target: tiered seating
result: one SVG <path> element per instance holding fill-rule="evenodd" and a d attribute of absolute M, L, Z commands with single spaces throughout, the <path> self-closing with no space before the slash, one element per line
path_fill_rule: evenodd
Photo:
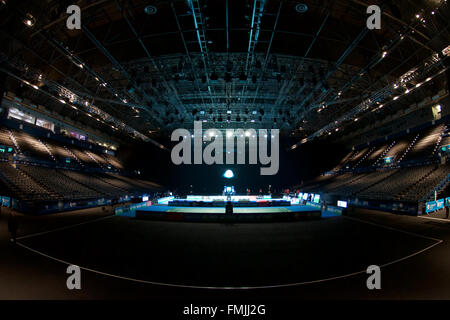
<path fill-rule="evenodd" d="M 99 176 L 102 180 L 108 183 L 124 190 L 127 190 L 128 192 L 137 194 L 142 193 L 148 192 L 149 189 L 153 189 L 155 187 L 154 185 L 150 186 L 144 186 L 138 182 L 140 181 L 136 179 L 128 179 L 119 175 L 107 174 Z"/>
<path fill-rule="evenodd" d="M 407 139 L 403 139 L 399 141 L 385 154 L 384 158 L 385 157 L 393 157 L 394 161 L 397 161 L 404 153 L 410 144 L 410 141 L 406 140 Z"/>
<path fill-rule="evenodd" d="M 15 168 L 9 163 L 5 162 L 0 162 L 0 177 L 4 178 L 2 179 L 8 186 L 17 198 L 31 201 L 50 200 L 58 199 L 58 197 L 54 194 L 40 185 L 28 176 L 22 172 Z"/>
<path fill-rule="evenodd" d="M 371 148 L 367 147 L 357 152 L 355 155 L 349 162 L 346 166 L 347 168 L 347 166 L 350 168 L 354 168 L 358 167 L 361 162 L 374 150 L 374 147 Z"/>
<path fill-rule="evenodd" d="M 102 179 L 93 175 L 88 174 L 80 172 L 72 171 L 68 170 L 64 170 L 63 173 L 68 177 L 74 180 L 83 185 L 95 190 L 100 193 L 106 196 L 110 195 L 111 196 L 121 196 L 125 195 L 129 193 L 128 191 L 120 188 L 102 180 Z"/>
<path fill-rule="evenodd" d="M 32 136 L 24 132 L 12 129 L 0 128 L 0 144 L 14 147 L 18 154 L 29 156 L 37 160 L 42 160 L 50 162 L 58 162 L 63 164 L 67 164 L 67 159 L 71 160 L 70 165 L 76 167 L 108 168 L 125 169 L 118 159 L 108 154 L 97 153 L 93 151 L 84 150 L 77 147 L 62 144 L 52 139 L 44 138 L 40 139 Z"/>
<path fill-rule="evenodd" d="M 75 156 L 85 165 L 92 167 L 98 167 L 97 163 L 91 158 L 83 151 L 73 147 L 70 149 Z"/>
<path fill-rule="evenodd" d="M 13 144 L 11 140 L 10 139 L 9 134 L 7 130 L 3 128 L 0 128 L 0 144 L 4 145 L 8 145 L 12 146 Z"/>
<path fill-rule="evenodd" d="M 444 128 L 443 124 L 427 130 L 420 136 L 420 137 L 414 145 L 410 150 L 409 153 L 403 160 L 418 159 L 426 157 L 432 155 L 436 145 L 439 141 Z"/>
<path fill-rule="evenodd" d="M 91 198 L 98 198 L 102 196 L 102 194 L 79 183 L 69 178 L 55 169 L 33 166 L 20 166 L 19 168 L 30 176 L 39 181 L 43 184 L 49 189 L 67 199 L 74 199 L 72 200 Z"/>
<path fill-rule="evenodd" d="M 412 202 L 416 202 L 421 201 L 427 197 L 434 188 L 441 184 L 440 194 L 442 196 L 448 196 L 445 191 L 450 183 L 442 184 L 447 177 L 450 171 L 450 164 L 441 165 L 436 164 L 430 165 L 402 168 L 399 168 L 368 173 L 346 173 L 335 175 L 322 176 L 300 187 L 301 191 L 306 192 L 328 193 L 343 196 L 354 196 L 362 199 L 383 200 L 392 200 Z"/>
<path fill-rule="evenodd" d="M 107 162 L 115 168 L 120 169 L 124 169 L 123 165 L 118 161 L 118 159 L 110 155 L 106 154 L 102 154 L 102 155 Z"/>
<path fill-rule="evenodd" d="M 310 181 L 305 182 L 303 185 L 299 186 L 299 188 L 303 188 L 301 189 L 305 191 L 314 190 L 319 190 L 322 185 L 325 185 L 337 176 L 333 175 L 322 175 Z"/>
<path fill-rule="evenodd" d="M 438 198 L 449 197 L 450 195 L 450 182 L 449 180 L 439 192 L 438 191 L 437 198 L 440 199 Z M 433 200 L 433 197 L 431 196 L 425 201 L 429 201 Z"/>
<path fill-rule="evenodd" d="M 355 153 L 356 152 L 352 151 L 348 153 L 342 160 L 332 171 L 339 171 L 341 169 L 345 168 L 346 164 L 350 161 L 352 157 Z"/>
<path fill-rule="evenodd" d="M 63 146 L 58 144 L 55 142 L 49 142 L 47 141 L 45 142 L 48 148 L 51 152 L 58 160 L 60 162 L 65 162 L 65 158 L 66 160 L 68 158 L 73 160 L 74 161 L 76 160 L 74 156 Z"/>
<path fill-rule="evenodd" d="M 375 164 L 379 158 L 390 146 L 391 145 L 385 144 L 382 145 L 376 148 L 376 149 L 367 156 L 364 160 L 359 163 L 358 167 L 367 167 Z"/>
<path fill-rule="evenodd" d="M 0 154 L 0 185 L 2 189 L 1 195 L 9 195 L 18 200 L 25 202 L 31 206 L 42 201 L 49 202 L 61 201 L 94 200 L 102 198 L 108 199 L 136 195 L 148 194 L 160 189 L 159 185 L 138 179 L 125 177 L 118 174 L 108 174 L 103 171 L 112 167 L 123 170 L 123 165 L 113 156 L 79 148 L 72 145 L 68 146 L 49 138 L 36 138 L 24 132 L 11 129 L 0 128 L 0 144 L 9 147 L 13 147 L 18 156 L 12 160 L 17 163 L 14 167 L 9 157 L 4 153 Z M 63 166 L 71 169 L 62 169 Z"/>
<path fill-rule="evenodd" d="M 85 152 L 86 154 L 97 163 L 100 167 L 104 167 L 108 166 L 108 162 L 102 157 L 92 152 L 86 151 Z"/>
<path fill-rule="evenodd" d="M 450 134 L 449 129 L 450 128 L 446 127 L 441 137 L 441 142 L 440 140 L 439 146 L 445 146 L 450 145 Z M 437 149 L 436 147 L 436 149 L 435 152 Z"/>
<path fill-rule="evenodd" d="M 381 200 L 393 200 L 399 194 L 404 190 L 419 182 L 421 178 L 422 178 L 432 170 L 433 170 L 433 166 L 421 166 L 419 167 L 407 168 L 398 170 L 397 172 L 381 183 L 378 183 L 357 194 L 358 197 L 363 198 Z"/>
<path fill-rule="evenodd" d="M 397 196 L 398 200 L 414 201 L 418 201 L 423 198 L 448 175 L 450 169 L 450 165 L 445 165 L 436 167 L 418 181 L 417 183 L 413 184 L 406 190 Z"/>
<path fill-rule="evenodd" d="M 332 181 L 328 181 L 326 184 L 322 185 L 322 189 L 326 192 L 330 192 L 339 188 L 346 184 L 351 183 L 355 177 L 356 176 L 350 173 L 346 173 L 338 176 L 335 176 Z"/>
<path fill-rule="evenodd" d="M 394 170 L 387 170 L 379 172 L 379 171 L 361 175 L 356 175 L 361 177 L 359 179 L 355 179 L 350 183 L 346 185 L 341 187 L 334 192 L 333 193 L 346 196 L 350 196 L 358 193 L 377 183 L 378 183 L 386 179 L 396 172 Z"/>
<path fill-rule="evenodd" d="M 23 132 L 18 131 L 10 132 L 14 133 L 13 134 L 17 143 L 19 146 L 22 153 L 28 155 L 38 157 L 49 160 L 51 159 L 51 157 L 44 145 L 37 139 Z"/>
<path fill-rule="evenodd" d="M 125 177 L 117 174 L 92 174 L 68 170 L 63 170 L 37 166 L 25 165 L 18 165 L 16 170 L 9 162 L 0 162 L 0 178 L 14 194 L 15 198 L 30 201 L 42 201 L 94 199 L 105 197 L 118 197 L 126 195 L 138 195 L 154 191 L 160 187 L 157 185 L 143 180 Z"/>
<path fill-rule="evenodd" d="M 158 188 L 158 185 L 154 183 L 147 181 L 139 179 L 134 178 L 132 179 L 128 177 L 119 175 L 117 174 L 108 173 L 107 175 L 114 177 L 116 180 L 120 180 L 123 181 L 127 184 L 132 188 L 136 188 L 136 190 L 141 191 L 146 191 Z"/>

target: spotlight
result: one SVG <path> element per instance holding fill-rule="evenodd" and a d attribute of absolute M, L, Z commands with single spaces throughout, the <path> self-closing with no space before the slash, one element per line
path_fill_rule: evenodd
<path fill-rule="evenodd" d="M 29 13 L 27 13 L 25 19 L 24 18 L 23 23 L 28 27 L 33 27 L 35 25 L 36 21 L 36 20 L 33 15 L 32 15 Z"/>
<path fill-rule="evenodd" d="M 298 4 L 297 4 L 295 8 L 298 13 L 306 13 L 304 12 L 308 11 L 308 6 L 306 4 L 300 3 Z"/>
<path fill-rule="evenodd" d="M 147 5 L 149 6 L 145 7 L 144 12 L 149 15 L 152 15 L 157 13 L 157 8 L 155 6 Z"/>
<path fill-rule="evenodd" d="M 224 177 L 228 179 L 230 179 L 234 177 L 234 174 L 232 170 L 226 170 L 224 174 L 223 173 L 223 177 Z"/>

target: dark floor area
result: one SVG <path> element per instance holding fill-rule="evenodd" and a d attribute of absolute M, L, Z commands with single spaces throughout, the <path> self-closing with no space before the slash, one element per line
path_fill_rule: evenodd
<path fill-rule="evenodd" d="M 290 299 L 450 299 L 450 259 L 449 253 L 450 222 L 440 218 L 436 219 L 402 216 L 359 209 L 350 216 L 317 221 L 247 224 L 228 224 L 143 221 L 111 216 L 108 210 L 89 209 L 81 211 L 38 217 L 19 216 L 19 246 L 12 245 L 8 240 L 6 216 L 4 211 L 0 224 L 0 299 L 213 299 L 237 299 L 241 298 L 283 300 Z M 66 288 L 66 265 L 64 261 L 82 266 L 82 291 L 71 291 Z M 366 288 L 366 268 L 373 264 L 381 266 L 382 289 L 373 291 Z"/>

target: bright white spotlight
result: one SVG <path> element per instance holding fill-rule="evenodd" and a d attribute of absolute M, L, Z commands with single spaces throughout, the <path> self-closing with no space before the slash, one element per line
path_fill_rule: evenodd
<path fill-rule="evenodd" d="M 226 179 L 230 179 L 234 177 L 234 175 L 233 171 L 228 169 L 228 171 L 227 169 L 223 175 L 223 177 L 228 178 Z"/>

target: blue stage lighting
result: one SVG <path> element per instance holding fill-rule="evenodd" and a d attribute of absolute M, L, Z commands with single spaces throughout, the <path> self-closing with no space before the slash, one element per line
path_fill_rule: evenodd
<path fill-rule="evenodd" d="M 226 170 L 224 174 L 223 173 L 223 177 L 224 177 L 228 179 L 230 179 L 234 177 L 234 174 L 232 170 Z"/>

